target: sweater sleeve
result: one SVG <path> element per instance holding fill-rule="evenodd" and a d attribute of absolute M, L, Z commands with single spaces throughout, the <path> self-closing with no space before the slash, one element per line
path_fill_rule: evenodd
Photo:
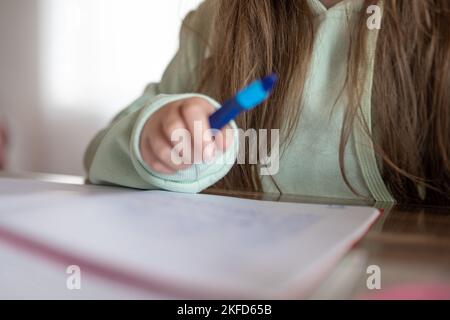
<path fill-rule="evenodd" d="M 140 136 L 146 121 L 159 109 L 165 105 L 174 101 L 198 96 L 207 99 L 216 108 L 221 107 L 219 103 L 208 97 L 194 92 L 198 82 L 198 66 L 200 61 L 206 57 L 208 35 L 203 32 L 210 29 L 213 17 L 214 1 L 207 0 L 196 11 L 192 12 L 185 18 L 180 34 L 180 45 L 177 53 L 167 68 L 160 82 L 148 85 L 142 96 L 135 101 L 116 116 L 111 123 L 92 140 L 85 154 L 84 162 L 89 182 L 97 184 L 117 185 L 140 189 L 163 189 L 172 191 L 194 193 L 199 192 L 214 184 L 226 175 L 233 165 L 238 151 L 238 135 L 236 124 L 232 123 L 235 134 L 234 144 L 224 154 L 220 154 L 213 163 L 194 165 L 188 169 L 180 171 L 172 175 L 161 174 L 154 171 L 143 161 L 139 148 Z"/>

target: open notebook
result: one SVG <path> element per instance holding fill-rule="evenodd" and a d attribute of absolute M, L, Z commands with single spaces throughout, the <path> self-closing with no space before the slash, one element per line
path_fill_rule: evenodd
<path fill-rule="evenodd" d="M 70 190 L 67 185 L 62 192 L 57 185 L 21 182 L 29 192 L 21 195 L 16 194 L 0 195 L 0 242 L 8 242 L 20 249 L 30 251 L 58 263 L 69 265 L 79 265 L 82 271 L 95 274 L 144 291 L 161 293 L 165 296 L 177 298 L 302 298 L 309 292 L 357 240 L 361 238 L 380 213 L 371 208 L 299 204 L 249 200 L 217 196 L 180 194 L 158 191 L 125 191 L 77 186 Z M 11 184 L 18 188 L 17 181 L 0 178 L 0 189 L 11 190 Z"/>

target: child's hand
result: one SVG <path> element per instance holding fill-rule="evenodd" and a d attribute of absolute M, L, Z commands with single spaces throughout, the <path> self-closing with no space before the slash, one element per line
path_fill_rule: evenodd
<path fill-rule="evenodd" d="M 180 170 L 186 169 L 198 161 L 202 162 L 208 162 L 213 160 L 217 151 L 225 152 L 227 148 L 233 144 L 233 135 L 228 125 L 214 136 L 211 133 L 209 121 L 209 117 L 216 109 L 206 99 L 200 98 L 188 98 L 190 99 L 181 100 L 170 103 L 163 107 L 151 116 L 145 125 L 140 140 L 140 150 L 144 161 L 154 170 L 160 173 L 169 174 L 173 174 Z M 178 149 L 174 146 L 180 147 L 180 133 L 185 133 L 186 140 L 190 141 L 189 146 L 191 150 Z M 182 158 L 184 161 L 174 161 L 174 153 Z"/>

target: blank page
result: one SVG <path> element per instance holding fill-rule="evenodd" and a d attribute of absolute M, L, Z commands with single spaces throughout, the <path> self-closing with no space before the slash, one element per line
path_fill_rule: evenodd
<path fill-rule="evenodd" d="M 137 192 L 87 193 L 73 191 L 74 197 L 49 191 L 23 197 L 26 205 L 19 206 L 17 210 L 10 205 L 0 211 L 0 227 L 5 231 L 46 248 L 54 255 L 63 255 L 67 263 L 78 264 L 88 272 L 99 266 L 95 271 L 104 270 L 106 278 L 112 275 L 113 281 L 125 281 L 144 290 L 162 290 L 175 297 L 262 298 L 296 298 L 304 297 L 356 241 L 361 238 L 380 213 L 373 208 L 284 203 L 240 199 L 220 196 L 180 194 L 160 191 Z"/>

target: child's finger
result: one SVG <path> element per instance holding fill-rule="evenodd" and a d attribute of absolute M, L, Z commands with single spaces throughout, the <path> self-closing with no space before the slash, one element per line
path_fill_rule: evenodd
<path fill-rule="evenodd" d="M 221 151 L 221 152 L 225 152 L 232 144 L 233 146 L 234 139 L 234 135 L 233 128 L 228 125 L 221 130 L 217 132 L 214 138 L 217 149 Z"/>
<path fill-rule="evenodd" d="M 150 148 L 154 156 L 163 164 L 168 168 L 175 172 L 184 169 L 188 167 L 184 164 L 177 162 L 181 159 L 175 159 L 173 154 L 174 148 L 169 142 L 166 138 L 162 131 L 155 133 L 150 142 Z"/>
<path fill-rule="evenodd" d="M 190 139 L 189 132 L 181 115 L 179 108 L 178 109 L 173 110 L 163 122 L 162 125 L 162 133 L 169 144 L 172 148 L 171 151 L 177 158 L 177 165 L 179 170 L 187 169 L 192 163 L 192 161 L 189 156 L 191 151 L 187 152 L 181 148 L 180 148 L 179 144 L 183 145 L 183 139 Z M 181 161 L 182 163 L 178 165 L 178 161 Z"/>
<path fill-rule="evenodd" d="M 144 161 L 154 170 L 160 173 L 167 174 L 172 174 L 176 171 L 168 167 L 163 163 L 154 155 L 152 150 L 149 144 L 148 139 L 144 139 L 142 147 L 141 145 L 141 155 Z"/>
<path fill-rule="evenodd" d="M 210 159 L 203 159 L 203 150 L 206 148 L 211 154 L 205 156 L 208 158 L 212 158 L 214 149 L 207 146 L 213 143 L 213 137 L 210 131 L 209 119 L 208 114 L 214 112 L 214 107 L 202 99 L 194 99 L 196 100 L 191 100 L 189 104 L 182 107 L 181 112 L 184 121 L 187 128 L 191 134 L 192 140 L 192 150 L 195 160 L 209 161 Z M 194 137 L 200 133 L 201 137 Z"/>
<path fill-rule="evenodd" d="M 172 146 L 176 146 L 182 136 L 183 137 L 187 129 L 184 121 L 182 117 L 179 109 L 173 110 L 163 122 L 162 125 L 162 130 L 167 140 Z"/>

